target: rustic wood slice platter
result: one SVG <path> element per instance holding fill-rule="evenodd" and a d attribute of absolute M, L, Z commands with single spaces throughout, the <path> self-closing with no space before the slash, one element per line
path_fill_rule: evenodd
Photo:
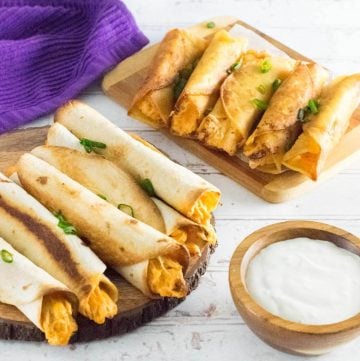
<path fill-rule="evenodd" d="M 107 321 L 102 325 L 98 325 L 82 316 L 77 315 L 78 329 L 76 334 L 72 337 L 71 342 L 85 342 L 126 333 L 160 316 L 180 303 L 185 299 L 167 298 L 162 298 L 151 300 L 124 280 L 115 271 L 109 270 L 105 273 L 118 288 L 120 297 L 118 303 L 119 313 L 112 319 Z M 15 164 L 21 155 L 37 146 L 44 144 L 49 126 L 37 128 L 31 128 L 9 132 L 0 136 L 0 171 L 5 172 L 7 168 Z M 22 313 L 12 306 L 0 303 L 0 338 L 5 339 L 29 341 L 44 341 L 44 334 L 28 320 Z M 192 259 L 186 277 L 190 293 L 197 287 L 200 277 L 205 273 L 210 255 L 214 249 L 208 246 L 204 246 L 200 257 Z"/>
<path fill-rule="evenodd" d="M 319 179 L 315 182 L 301 174 L 291 171 L 278 175 L 267 174 L 250 169 L 248 165 L 237 156 L 230 156 L 222 152 L 209 149 L 203 146 L 200 142 L 171 135 L 167 130 L 160 130 L 167 136 L 183 148 L 190 151 L 203 160 L 219 170 L 261 198 L 274 203 L 283 202 L 301 195 L 313 189 L 330 177 L 337 173 L 356 157 L 360 155 L 360 144 L 358 140 L 360 136 L 360 106 L 353 115 L 349 129 L 328 159 Z M 155 45 L 148 47 L 123 61 L 113 70 L 105 76 L 102 85 L 104 92 L 128 110 L 133 97 L 145 78 L 149 64 L 159 45 Z M 228 16 L 223 16 L 207 20 L 188 29 L 195 34 L 205 37 L 222 28 L 230 29 L 233 25 L 238 24 L 254 32 L 293 58 L 299 60 L 312 61 L 304 56 L 242 21 Z M 204 25 L 211 20 L 216 24 L 216 29 L 209 29 Z"/>

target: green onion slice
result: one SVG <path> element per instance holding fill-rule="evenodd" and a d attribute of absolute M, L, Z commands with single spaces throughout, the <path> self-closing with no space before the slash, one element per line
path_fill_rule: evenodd
<path fill-rule="evenodd" d="M 59 212 L 55 212 L 54 215 L 58 220 L 58 222 L 57 226 L 62 229 L 65 234 L 71 234 L 75 235 L 76 233 L 76 229 L 72 224 L 68 222 L 62 214 L 60 210 Z"/>
<path fill-rule="evenodd" d="M 257 91 L 263 95 L 266 93 L 266 88 L 264 84 L 260 84 L 256 89 Z"/>
<path fill-rule="evenodd" d="M 119 204 L 117 208 L 123 212 L 127 214 L 132 217 L 134 217 L 134 212 L 133 208 L 129 205 L 125 204 Z"/>
<path fill-rule="evenodd" d="M 147 178 L 142 180 L 139 183 L 140 185 L 147 194 L 151 197 L 155 196 L 155 191 L 151 181 L 149 181 L 151 180 Z"/>
<path fill-rule="evenodd" d="M 263 111 L 266 110 L 267 106 L 267 103 L 264 101 L 257 98 L 255 98 L 251 100 L 251 102 L 255 108 L 256 108 Z"/>
<path fill-rule="evenodd" d="M 306 110 L 304 108 L 300 108 L 298 111 L 297 116 L 297 120 L 303 123 L 306 122 Z"/>
<path fill-rule="evenodd" d="M 320 105 L 318 101 L 314 99 L 310 99 L 307 106 L 308 110 L 313 114 L 317 114 L 319 111 L 319 105 Z"/>
<path fill-rule="evenodd" d="M 2 258 L 3 262 L 8 263 L 12 263 L 13 261 L 13 255 L 8 251 L 4 249 L 2 249 L 0 253 L 1 253 L 1 260 Z"/>
<path fill-rule="evenodd" d="M 262 61 L 260 65 L 260 69 L 261 73 L 266 73 L 270 71 L 272 67 L 272 65 L 270 61 L 266 59 L 263 61 Z"/>
<path fill-rule="evenodd" d="M 97 194 L 98 196 L 104 200 L 107 200 L 107 197 L 106 196 L 101 194 Z"/>
<path fill-rule="evenodd" d="M 87 153 L 95 152 L 95 149 L 102 149 L 106 148 L 106 144 L 101 142 L 91 140 L 86 138 L 82 138 L 81 140 L 80 138 L 80 143 L 84 148 Z"/>
<path fill-rule="evenodd" d="M 215 22 L 211 21 L 212 22 L 208 22 L 206 25 L 207 28 L 211 29 L 215 28 L 216 25 Z"/>
<path fill-rule="evenodd" d="M 272 84 L 272 88 L 274 92 L 275 91 L 279 88 L 281 84 L 281 80 L 280 79 L 276 79 Z"/>
<path fill-rule="evenodd" d="M 233 64 L 226 70 L 227 74 L 231 74 L 233 71 L 238 70 L 241 66 L 241 62 L 236 62 Z"/>

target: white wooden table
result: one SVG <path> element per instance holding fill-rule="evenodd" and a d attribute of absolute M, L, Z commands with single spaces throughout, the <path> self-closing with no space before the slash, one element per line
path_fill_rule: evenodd
<path fill-rule="evenodd" d="M 124 110 L 102 94 L 99 86 L 95 85 L 82 94 L 81 99 L 93 106 L 124 129 L 135 131 L 165 151 L 174 159 L 218 186 L 223 192 L 222 205 L 216 212 L 217 228 L 219 236 L 219 246 L 199 287 L 183 304 L 163 317 L 127 335 L 102 341 L 59 348 L 50 347 L 45 344 L 0 341 L 0 360 L 102 360 L 184 360 L 189 361 L 216 360 L 263 361 L 302 360 L 302 358 L 281 353 L 269 347 L 252 334 L 236 311 L 231 298 L 228 286 L 228 266 L 231 255 L 238 243 L 248 234 L 261 227 L 275 222 L 292 219 L 310 219 L 327 222 L 344 228 L 360 236 L 360 160 L 312 193 L 300 199 L 284 204 L 275 205 L 264 202 L 214 169 L 169 141 L 160 134 L 139 123 L 128 118 Z M 151 1 L 137 0 L 125 0 L 143 30 L 151 41 L 159 41 L 168 28 L 189 25 L 217 15 L 232 15 L 238 17 L 331 69 L 339 73 L 360 72 L 360 28 L 359 24 L 360 0 L 321 0 L 317 1 L 265 0 L 158 0 Z M 343 361 L 359 359 L 360 339 L 327 355 L 319 357 L 315 360 Z M 48 116 L 30 125 L 47 124 L 52 116 Z"/>

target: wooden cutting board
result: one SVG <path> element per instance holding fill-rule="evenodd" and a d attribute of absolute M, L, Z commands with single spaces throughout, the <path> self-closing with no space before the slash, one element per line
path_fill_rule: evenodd
<path fill-rule="evenodd" d="M 303 194 L 315 188 L 327 179 L 337 173 L 356 157 L 360 155 L 360 110 L 360 106 L 352 117 L 351 126 L 334 151 L 329 157 L 319 179 L 315 182 L 301 174 L 291 171 L 278 175 L 271 175 L 250 169 L 246 163 L 236 156 L 232 157 L 224 153 L 207 148 L 197 141 L 174 136 L 165 130 L 160 130 L 164 134 L 185 149 L 190 151 L 203 160 L 265 200 L 276 203 L 283 202 Z M 155 45 L 148 47 L 123 61 L 113 70 L 105 76 L 102 85 L 104 92 L 128 110 L 134 95 L 144 80 L 149 64 L 159 45 Z M 188 29 L 199 36 L 208 36 L 220 28 L 230 28 L 237 23 L 254 32 L 293 58 L 299 60 L 312 61 L 304 56 L 242 21 L 232 17 L 223 16 L 207 20 Z M 216 25 L 216 29 L 208 29 L 205 24 L 212 20 Z"/>
<path fill-rule="evenodd" d="M 80 315 L 77 316 L 78 332 L 72 337 L 71 342 L 85 342 L 126 333 L 160 316 L 180 303 L 185 299 L 163 298 L 152 300 L 145 296 L 113 271 L 108 269 L 107 275 L 117 287 L 120 295 L 117 305 L 119 312 L 113 319 L 107 321 L 101 326 Z M 39 128 L 31 128 L 9 132 L 0 136 L 0 171 L 5 173 L 7 168 L 15 164 L 21 155 L 37 146 L 44 144 L 48 128 L 47 126 Z M 12 306 L 0 303 L 0 338 L 30 341 L 41 341 L 45 339 L 43 333 L 30 322 L 22 313 Z M 197 286 L 201 275 L 205 273 L 208 261 L 213 248 L 206 246 L 202 249 L 201 257 L 192 259 L 186 276 L 190 294 Z"/>

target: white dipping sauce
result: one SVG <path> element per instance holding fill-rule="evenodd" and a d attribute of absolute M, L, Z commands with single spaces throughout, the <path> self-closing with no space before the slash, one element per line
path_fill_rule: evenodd
<path fill-rule="evenodd" d="M 330 242 L 305 238 L 297 238 L 272 244 L 262 250 L 253 258 L 248 267 L 246 277 L 246 284 L 248 291 L 254 300 L 265 309 L 271 313 L 287 320 L 311 325 L 337 323 L 360 313 L 360 257 Z"/>

